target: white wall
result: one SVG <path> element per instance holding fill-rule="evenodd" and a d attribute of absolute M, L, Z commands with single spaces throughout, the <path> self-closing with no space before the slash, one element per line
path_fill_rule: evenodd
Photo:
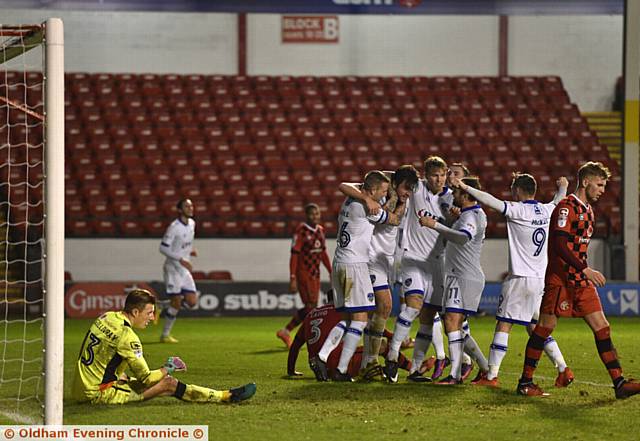
<path fill-rule="evenodd" d="M 510 17 L 509 30 L 509 73 L 513 75 L 559 75 L 563 80 L 565 87 L 573 101 L 584 111 L 610 109 L 614 94 L 614 89 L 617 78 L 622 75 L 622 57 L 623 23 L 622 16 L 561 16 L 557 17 L 541 16 Z"/>
<path fill-rule="evenodd" d="M 252 74 L 335 75 L 496 75 L 498 71 L 498 20 L 496 16 L 437 16 L 340 15 L 340 44 L 281 44 L 280 14 L 248 14 L 248 71 Z M 234 74 L 237 68 L 237 17 L 232 14 L 188 13 L 160 13 L 23 10 L 1 10 L 0 21 L 4 23 L 39 22 L 50 16 L 62 16 L 66 30 L 66 71 L 113 72 L 208 73 Z M 513 75 L 560 75 L 572 99 L 583 111 L 608 109 L 612 101 L 615 82 L 622 71 L 622 16 L 510 16 L 509 31 L 509 73 Z"/>
<path fill-rule="evenodd" d="M 290 44 L 281 42 L 280 15 L 272 14 L 251 14 L 248 20 L 248 70 L 253 74 L 328 75 L 443 75 L 471 73 L 478 75 L 496 75 L 498 70 L 498 18 L 494 16 L 389 16 L 381 15 L 359 16 L 354 15 L 340 16 L 340 44 Z"/>
<path fill-rule="evenodd" d="M 0 22 L 16 24 L 39 23 L 50 17 L 59 17 L 63 19 L 65 30 L 65 68 L 67 72 L 204 73 L 235 74 L 237 68 L 237 49 L 236 14 L 190 13 L 65 11 L 27 10 L 4 10 L 0 11 Z"/>
<path fill-rule="evenodd" d="M 159 239 L 66 239 L 65 244 L 65 269 L 71 272 L 75 280 L 162 280 L 162 272 L 163 256 L 158 252 Z M 196 239 L 195 244 L 200 256 L 193 259 L 195 271 L 230 270 L 235 280 L 242 281 L 288 281 L 290 239 L 260 239 L 254 240 L 232 239 Z M 488 281 L 497 281 L 508 266 L 507 245 L 505 240 L 491 239 L 485 241 L 481 263 Z M 590 264 L 597 269 L 605 269 L 605 246 L 601 240 L 594 240 L 590 247 Z M 327 239 L 329 253 L 332 257 L 335 249 L 335 239 Z M 326 272 L 322 269 L 323 280 L 328 280 Z"/>

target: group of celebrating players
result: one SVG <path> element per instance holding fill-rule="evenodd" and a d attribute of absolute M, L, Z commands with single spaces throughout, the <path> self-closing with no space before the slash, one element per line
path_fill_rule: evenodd
<path fill-rule="evenodd" d="M 528 173 L 514 173 L 511 185 L 513 201 L 503 201 L 481 190 L 480 182 L 460 163 L 448 167 L 443 159 L 434 155 L 425 160 L 423 178 L 412 165 L 403 165 L 393 172 L 369 171 L 361 184 L 344 183 L 339 186 L 346 197 L 338 218 L 338 241 L 332 265 L 326 250 L 319 208 L 311 203 L 305 209 L 307 220 L 296 229 L 291 256 L 291 291 L 299 291 L 305 305 L 277 335 L 289 346 L 288 375 L 302 375 L 294 369 L 300 348 L 306 341 L 310 366 L 318 381 L 349 381 L 382 378 L 391 383 L 398 383 L 398 368 L 409 371 L 407 381 L 455 385 L 467 380 L 475 360 L 479 370 L 472 384 L 499 388 L 498 371 L 507 351 L 512 324 L 524 325 L 529 333 L 523 370 L 516 392 L 526 396 L 548 396 L 532 379 L 543 350 L 559 370 L 554 386 L 567 387 L 575 378 L 551 334 L 559 317 L 582 317 L 594 333 L 597 350 L 611 377 L 616 398 L 625 398 L 640 393 L 640 383 L 624 378 L 596 289 L 606 283 L 603 275 L 587 265 L 587 250 L 594 227 L 593 205 L 603 194 L 611 172 L 600 162 L 586 162 L 578 171 L 575 192 L 567 196 L 568 181 L 563 176 L 557 180 L 558 190 L 549 204 L 536 201 L 537 180 Z M 477 313 L 485 281 L 480 259 L 488 219 L 480 204 L 500 212 L 507 220 L 510 268 L 503 284 L 496 316 L 497 322 L 488 360 L 470 333 L 467 318 Z M 333 303 L 317 308 L 321 260 L 330 272 Z M 401 284 L 401 306 L 393 333 L 385 329 L 392 308 L 391 287 L 396 280 Z M 400 352 L 415 319 L 420 322 L 411 361 Z M 445 356 L 440 317 L 448 340 L 449 358 Z M 424 361 L 429 345 L 433 344 L 437 355 Z M 302 322 L 300 329 L 291 343 L 289 332 Z M 444 368 L 450 364 L 450 374 L 442 379 Z M 384 365 L 379 364 L 379 355 L 384 356 Z M 424 374 L 433 367 L 431 378 Z"/>

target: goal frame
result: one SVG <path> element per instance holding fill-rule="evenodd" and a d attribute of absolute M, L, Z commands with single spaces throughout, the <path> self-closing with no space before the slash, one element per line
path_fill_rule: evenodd
<path fill-rule="evenodd" d="M 43 294 L 45 306 L 45 359 L 44 370 L 45 376 L 44 423 L 48 425 L 63 425 L 64 349 L 64 170 L 64 154 L 64 31 L 62 19 L 50 18 L 44 23 L 45 31 L 45 83 L 45 210 L 44 285 Z"/>
<path fill-rule="evenodd" d="M 43 264 L 42 268 L 44 311 L 44 364 L 43 368 L 44 382 L 44 425 L 63 425 L 64 362 L 64 147 L 64 31 L 62 19 L 51 18 L 40 25 L 3 27 L 3 36 L 16 36 L 0 45 L 0 64 L 23 55 L 32 48 L 43 45 L 44 55 L 44 115 L 39 115 L 24 105 L 0 96 L 0 102 L 17 109 L 44 122 L 44 190 L 45 224 L 42 254 Z"/>

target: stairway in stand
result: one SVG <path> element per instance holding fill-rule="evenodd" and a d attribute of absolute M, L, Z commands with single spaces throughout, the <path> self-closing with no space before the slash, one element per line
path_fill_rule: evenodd
<path fill-rule="evenodd" d="M 621 165 L 622 157 L 622 116 L 621 112 L 612 111 L 610 112 L 586 112 L 581 115 L 587 120 L 587 122 L 590 128 L 597 136 L 601 145 L 606 146 L 609 152 L 610 157 L 615 160 Z"/>

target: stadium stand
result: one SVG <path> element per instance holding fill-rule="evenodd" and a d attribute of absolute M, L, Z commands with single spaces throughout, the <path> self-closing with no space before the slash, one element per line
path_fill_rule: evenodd
<path fill-rule="evenodd" d="M 340 181 L 359 181 L 366 171 L 375 168 L 390 170 L 405 162 L 421 167 L 421 161 L 430 154 L 439 154 L 450 162 L 464 161 L 480 177 L 485 189 L 506 199 L 512 170 L 529 171 L 539 179 L 540 199 L 550 199 L 556 177 L 572 172 L 584 160 L 602 160 L 612 169 L 615 177 L 609 186 L 610 195 L 597 206 L 600 213 L 596 236 L 621 234 L 619 164 L 610 157 L 567 94 L 559 77 L 355 77 L 178 75 L 70 73 L 66 77 L 66 236 L 160 236 L 178 198 L 186 195 L 195 202 L 199 236 L 287 237 L 302 216 L 302 206 L 309 201 L 320 204 L 329 235 L 336 235 L 334 219 L 342 197 L 335 189 Z M 1 158 L 16 165 L 0 168 L 0 178 L 18 182 L 25 178 L 24 167 L 38 166 L 42 150 L 30 148 L 28 157 Z M 11 120 L 18 113 L 0 116 L 23 131 L 12 128 L 11 134 L 23 140 L 25 131 L 38 144 L 43 134 L 28 131 L 28 121 Z M 489 237 L 505 237 L 504 219 L 491 215 L 488 232 Z M 11 186 L 11 202 L 28 199 L 25 187 Z M 40 95 L 22 90 L 8 90 L 9 97 L 36 100 Z M 6 126 L 0 126 L 0 139 L 4 139 Z"/>

